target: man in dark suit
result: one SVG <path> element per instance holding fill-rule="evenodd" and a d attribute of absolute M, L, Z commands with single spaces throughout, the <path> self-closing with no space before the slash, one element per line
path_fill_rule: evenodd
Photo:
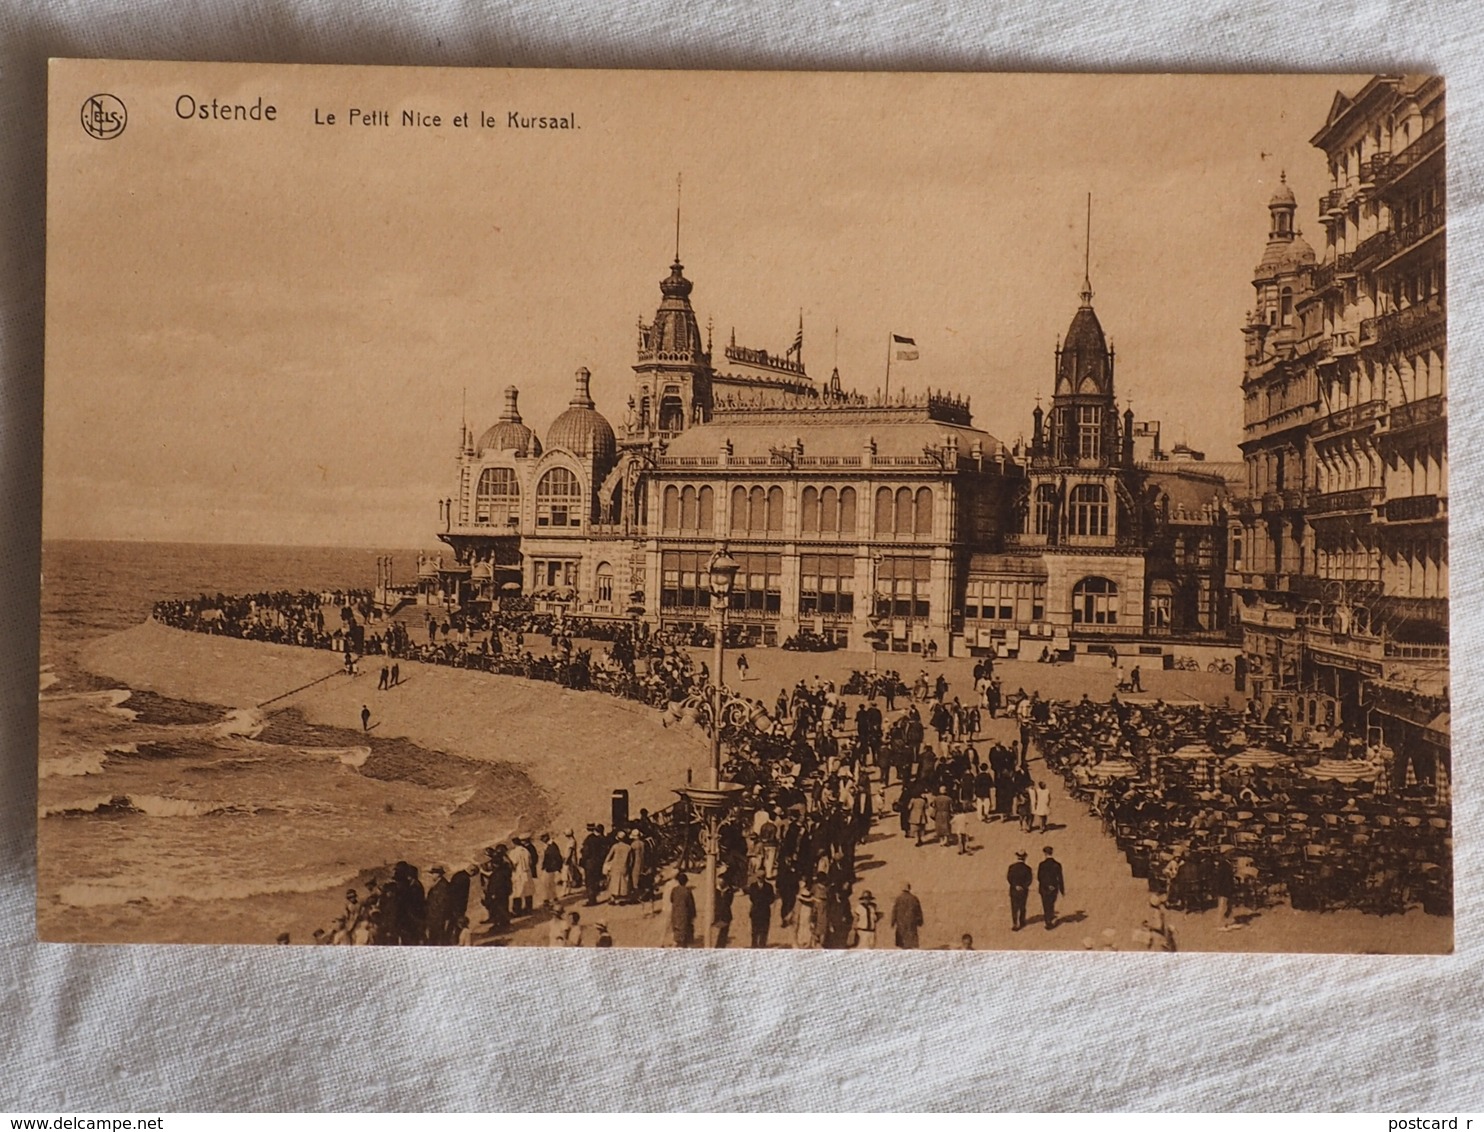
<path fill-rule="evenodd" d="M 585 906 L 595 905 L 603 883 L 602 871 L 609 849 L 609 845 L 604 835 L 602 826 L 590 824 L 580 851 L 580 859 L 586 893 Z"/>
<path fill-rule="evenodd" d="M 773 888 L 764 875 L 759 874 L 746 890 L 750 905 L 751 943 L 752 948 L 767 948 L 775 893 Z"/>
<path fill-rule="evenodd" d="M 891 918 L 891 925 L 894 929 L 896 946 L 900 949 L 916 949 L 919 945 L 919 932 L 924 923 L 923 911 L 919 900 L 912 892 L 909 884 L 904 884 L 903 889 L 894 902 Z"/>
<path fill-rule="evenodd" d="M 433 866 L 429 871 L 429 875 L 435 878 L 426 895 L 425 910 L 425 929 L 423 942 L 436 946 L 445 946 L 456 942 L 456 935 L 451 939 L 448 932 L 458 918 L 453 915 L 453 907 L 451 886 L 443 866 Z"/>
<path fill-rule="evenodd" d="M 1043 849 L 1044 857 L 1037 868 L 1037 881 L 1043 908 L 1045 929 L 1049 930 L 1054 927 L 1057 898 L 1065 894 L 1065 885 L 1062 865 L 1054 859 L 1052 847 L 1048 846 Z"/>
<path fill-rule="evenodd" d="M 1026 850 L 1016 851 L 1016 861 L 1010 865 L 1007 871 L 1007 878 L 1013 931 L 1018 931 L 1025 926 L 1029 890 L 1035 876 L 1026 861 L 1027 855 Z"/>

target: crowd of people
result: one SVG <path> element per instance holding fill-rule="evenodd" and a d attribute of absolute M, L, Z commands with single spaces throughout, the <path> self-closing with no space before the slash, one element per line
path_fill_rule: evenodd
<path fill-rule="evenodd" d="M 1437 914 L 1451 913 L 1451 821 L 1446 807 L 1420 793 L 1392 796 L 1386 751 L 1359 743 L 1346 760 L 1330 760 L 1292 745 L 1284 732 L 1267 724 L 1253 708 L 1239 711 L 1200 704 L 1128 703 L 1114 696 L 1109 702 L 1054 703 L 1033 730 L 1048 767 L 1063 774 L 1072 792 L 1098 813 L 1135 872 L 1172 908 L 1194 912 L 1215 907 L 1228 930 L 1242 925 L 1238 912 L 1285 900 L 1295 908 L 1323 910 L 1350 907 L 1380 914 L 1399 913 L 1414 905 Z"/>
<path fill-rule="evenodd" d="M 969 851 L 978 823 L 1002 823 L 1027 833 L 1051 830 L 1050 773 L 1061 774 L 1153 890 L 1151 946 L 1174 947 L 1164 911 L 1216 908 L 1224 926 L 1241 926 L 1240 911 L 1283 899 L 1300 908 L 1355 907 L 1386 914 L 1419 903 L 1430 912 L 1451 912 L 1450 824 L 1446 809 L 1422 800 L 1385 797 L 1388 774 L 1379 750 L 1351 752 L 1377 772 L 1354 781 L 1317 778 L 1304 752 L 1288 750 L 1287 734 L 1251 712 L 1142 697 L 1133 676 L 1107 701 L 1052 702 L 1022 689 L 1006 694 L 991 658 L 975 663 L 971 687 L 955 695 L 945 675 L 852 672 L 841 688 L 817 676 L 780 690 L 768 704 L 725 689 L 719 698 L 743 709 L 710 719 L 717 678 L 689 649 L 690 639 L 628 623 L 595 625 L 518 608 L 476 614 L 423 612 L 422 622 L 381 618 L 365 592 L 305 592 L 159 602 L 155 617 L 180 628 L 342 651 L 352 671 L 357 654 L 383 658 L 380 688 L 397 684 L 400 661 L 419 661 L 521 676 L 638 700 L 722 730 L 726 779 L 745 788 L 742 801 L 721 824 L 713 945 L 728 946 L 734 915 L 748 918 L 738 944 L 832 948 L 874 946 L 883 925 L 899 947 L 916 946 L 924 914 L 919 898 L 904 890 L 884 910 L 860 883 L 857 853 L 879 822 L 891 821 L 908 844 Z M 698 942 L 693 875 L 700 861 L 701 823 L 683 802 L 610 830 L 519 835 L 488 847 L 475 863 L 419 869 L 404 861 L 348 893 L 343 915 L 316 936 L 322 942 L 362 944 L 454 944 L 497 940 L 534 925 L 543 943 L 610 946 L 605 907 L 639 904 L 666 920 L 665 939 L 678 947 Z M 1029 892 L 1039 890 L 1047 928 L 1066 881 L 1048 846 L 1037 869 L 1018 859 L 1006 871 L 1012 927 L 1024 927 Z M 1015 737 L 984 738 L 985 722 L 1012 718 Z M 748 682 L 745 652 L 736 655 L 738 685 Z M 598 639 L 606 649 L 577 648 Z"/>

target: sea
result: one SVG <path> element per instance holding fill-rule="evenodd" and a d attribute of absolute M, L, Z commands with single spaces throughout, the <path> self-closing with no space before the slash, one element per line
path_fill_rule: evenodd
<path fill-rule="evenodd" d="M 529 789 L 517 772 L 418 749 L 405 741 L 307 725 L 294 711 L 254 712 L 173 700 L 92 675 L 78 661 L 78 650 L 90 641 L 145 622 L 155 601 L 201 594 L 372 588 L 377 555 L 390 554 L 405 578 L 415 566 L 416 550 L 53 541 L 43 545 L 38 808 L 38 930 L 43 939 L 105 942 L 272 942 L 286 930 L 299 942 L 339 912 L 343 888 L 400 858 L 421 862 L 472 860 L 489 833 L 488 808 L 472 803 Z"/>

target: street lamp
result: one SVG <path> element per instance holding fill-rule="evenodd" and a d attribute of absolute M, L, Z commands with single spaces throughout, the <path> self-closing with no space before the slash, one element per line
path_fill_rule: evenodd
<path fill-rule="evenodd" d="M 707 568 L 712 607 L 716 615 L 716 630 L 713 659 L 713 706 L 710 742 L 711 766 L 706 788 L 688 787 L 682 792 L 705 822 L 705 865 L 701 893 L 702 945 L 712 947 L 715 918 L 720 822 L 742 788 L 734 783 L 721 783 L 721 738 L 726 615 L 740 564 L 722 544 L 713 554 Z"/>

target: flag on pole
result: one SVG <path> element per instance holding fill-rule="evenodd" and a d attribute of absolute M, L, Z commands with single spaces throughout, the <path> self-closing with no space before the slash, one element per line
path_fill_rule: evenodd
<path fill-rule="evenodd" d="M 914 338 L 893 334 L 892 338 L 894 350 L 894 357 L 896 361 L 909 361 L 918 360 L 919 354 Z"/>
<path fill-rule="evenodd" d="M 803 331 L 802 324 L 800 324 L 793 343 L 789 351 L 790 354 L 800 354 L 803 344 Z"/>

